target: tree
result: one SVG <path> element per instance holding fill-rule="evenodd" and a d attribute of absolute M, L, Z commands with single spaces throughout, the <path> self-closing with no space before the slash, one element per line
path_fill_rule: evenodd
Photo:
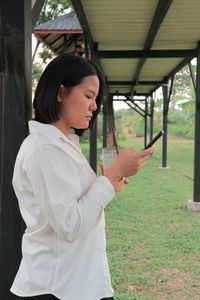
<path fill-rule="evenodd" d="M 194 122 L 195 116 L 195 110 L 196 94 L 192 81 L 191 80 L 190 86 L 191 86 L 189 94 L 190 98 L 190 101 L 187 102 L 182 104 L 181 107 L 182 105 L 183 112 L 185 112 L 188 116 L 188 120 L 189 118 L 190 122 Z"/>
<path fill-rule="evenodd" d="M 178 97 L 188 96 L 190 91 L 190 82 L 191 80 L 190 73 L 188 65 L 185 66 L 185 67 L 180 70 L 180 71 L 176 73 L 174 80 L 174 92 L 177 98 Z"/>
<path fill-rule="evenodd" d="M 38 80 L 40 77 L 42 73 L 42 69 L 40 65 L 36 63 L 33 64 L 32 73 L 32 80 Z"/>
<path fill-rule="evenodd" d="M 174 75 L 174 80 L 172 92 L 171 101 L 170 101 L 172 108 L 174 108 L 176 104 L 177 101 L 188 99 L 189 101 L 191 98 L 191 80 L 190 73 L 188 65 L 187 65 Z"/>
<path fill-rule="evenodd" d="M 68 0 L 46 0 L 43 7 L 40 15 L 37 22 L 37 25 L 39 25 L 43 23 L 56 18 L 56 17 L 60 16 L 65 13 L 66 13 L 67 9 L 71 7 L 71 2 Z"/>

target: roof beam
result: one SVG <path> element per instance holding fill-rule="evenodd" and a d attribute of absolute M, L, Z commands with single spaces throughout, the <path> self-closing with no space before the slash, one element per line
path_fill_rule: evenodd
<path fill-rule="evenodd" d="M 92 35 L 89 27 L 85 13 L 82 5 L 80 0 L 71 0 L 71 4 L 73 5 L 74 11 L 75 11 L 78 18 L 81 26 L 84 32 L 87 37 L 87 39 L 91 49 L 92 51 L 94 48 L 94 43 Z"/>
<path fill-rule="evenodd" d="M 139 114 L 143 117 L 145 117 L 145 115 L 144 115 L 139 111 L 138 111 L 136 107 L 133 106 L 132 101 L 130 104 L 130 100 L 123 100 L 127 105 Z"/>
<path fill-rule="evenodd" d="M 66 45 L 67 48 L 70 47 L 73 41 L 73 38 L 69 38 L 71 39 L 67 40 L 67 47 Z M 64 42 L 54 50 L 55 53 L 63 47 L 64 47 Z M 63 38 L 64 40 L 64 35 Z"/>
<path fill-rule="evenodd" d="M 81 3 L 81 0 L 71 0 L 71 5 L 72 3 L 75 12 L 79 20 L 79 21 L 84 33 L 85 39 L 91 50 L 91 60 L 95 62 L 99 67 L 103 74 L 104 76 L 104 71 L 100 61 L 98 58 L 97 54 L 98 52 L 98 43 L 96 42 L 94 42 L 87 20 L 83 7 Z"/>
<path fill-rule="evenodd" d="M 38 34 L 36 34 L 34 33 L 37 39 L 44 44 L 49 48 L 50 48 L 50 49 L 54 54 L 55 52 L 55 51 L 42 37 Z"/>
<path fill-rule="evenodd" d="M 143 109 L 136 103 L 134 102 L 138 100 L 137 99 L 133 100 L 131 100 L 128 96 L 127 101 L 131 101 L 132 105 L 133 104 L 142 111 L 142 114 L 143 112 L 145 117 L 145 114 L 150 117 L 150 114 Z M 141 101 L 145 101 L 145 105 L 147 101 L 147 97 L 144 97 L 146 98 Z M 125 99 L 124 101 L 126 101 Z"/>
<path fill-rule="evenodd" d="M 166 15 L 173 0 L 159 0 L 153 19 L 147 35 L 146 41 L 145 42 L 143 51 L 144 50 L 149 50 L 152 46 L 153 42 L 158 31 L 162 22 Z M 137 67 L 133 80 L 134 80 L 138 81 L 141 71 L 146 59 L 145 58 L 141 58 L 138 63 Z M 133 85 L 131 92 L 132 95 L 134 87 Z"/>
<path fill-rule="evenodd" d="M 119 58 L 179 58 L 184 57 L 182 58 L 189 57 L 193 58 L 197 55 L 197 51 L 196 49 L 186 50 L 180 50 L 176 49 L 178 50 L 138 50 L 118 51 L 98 51 L 98 57 L 99 59 L 112 58 L 110 59 Z"/>
<path fill-rule="evenodd" d="M 186 65 L 191 61 L 191 58 L 186 58 L 182 61 L 180 62 L 182 63 L 179 63 L 165 78 L 164 76 L 164 81 L 167 81 L 178 72 Z M 156 87 L 151 90 L 151 93 L 155 92 L 160 86 L 161 85 L 157 85 Z"/>
<path fill-rule="evenodd" d="M 119 96 L 117 97 L 122 96 L 123 96 L 127 98 L 127 97 L 131 97 L 132 96 L 128 93 L 121 93 L 117 91 L 116 93 L 113 92 L 108 94 L 111 95 L 114 97 L 115 96 Z M 151 91 L 150 93 L 137 93 L 135 92 L 133 96 L 148 97 L 152 96 L 152 95 Z M 124 101 L 124 99 L 113 99 L 113 101 Z M 135 99 L 135 101 L 145 101 L 145 99 Z"/>
<path fill-rule="evenodd" d="M 161 85 L 166 83 L 168 81 L 137 81 L 139 82 L 133 81 L 108 81 L 108 85 L 143 85 L 147 86 L 148 85 Z"/>
<path fill-rule="evenodd" d="M 44 37 L 43 35 L 43 40 L 44 40 L 51 35 L 50 34 L 49 32 L 48 35 L 47 33 Z"/>
<path fill-rule="evenodd" d="M 166 81 L 167 79 L 167 81 L 174 75 L 179 71 L 186 65 L 191 61 L 191 58 L 186 58 L 182 61 L 180 61 L 182 62 L 178 64 L 165 78 Z"/>
<path fill-rule="evenodd" d="M 135 92 L 133 96 L 141 96 L 150 97 L 151 95 L 151 93 L 139 93 Z M 145 99 L 142 99 L 143 102 Z M 137 101 L 140 99 L 136 99 Z M 130 95 L 129 95 L 130 97 L 132 96 Z"/>
<path fill-rule="evenodd" d="M 48 44 L 51 46 L 55 43 L 60 39 L 64 37 L 64 34 L 62 34 L 59 36 L 54 40 L 50 43 Z M 43 37 L 43 39 L 44 39 L 44 38 Z"/>
<path fill-rule="evenodd" d="M 133 104 L 140 110 L 141 110 L 141 112 L 145 114 L 145 110 L 144 110 L 136 103 L 134 102 L 137 100 L 132 100 L 128 98 L 125 100 L 124 101 L 128 100 L 126 101 L 129 101 Z"/>
<path fill-rule="evenodd" d="M 126 100 L 131 96 L 128 94 L 120 93 L 116 94 L 114 93 L 110 93 L 108 94 L 114 97 L 114 96 L 117 97 L 115 96 L 120 97 L 122 96 L 126 99 L 114 99 L 113 97 L 113 101 L 122 101 Z M 145 98 L 141 98 L 137 99 L 139 98 L 135 98 L 131 99 L 134 101 L 138 101 L 136 102 L 141 101 L 145 101 L 146 98 L 146 96 L 142 96 L 145 97 Z"/>
<path fill-rule="evenodd" d="M 83 34 L 83 30 L 50 30 L 52 29 L 48 30 L 50 29 L 44 30 L 37 29 L 32 33 L 37 34 Z"/>
<path fill-rule="evenodd" d="M 147 35 L 147 38 L 145 42 L 144 49 L 149 49 L 151 48 L 156 35 L 160 27 L 160 26 L 166 15 L 173 0 L 159 0 L 151 25 L 149 31 Z"/>

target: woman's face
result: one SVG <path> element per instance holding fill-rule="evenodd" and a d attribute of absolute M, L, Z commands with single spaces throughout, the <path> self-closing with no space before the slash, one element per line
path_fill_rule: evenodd
<path fill-rule="evenodd" d="M 97 75 L 88 76 L 83 78 L 82 82 L 78 85 L 72 88 L 72 90 L 68 93 L 67 89 L 62 84 L 60 88 L 57 99 L 61 106 L 60 111 L 59 118 L 59 122 L 62 122 L 62 125 L 67 129 L 72 128 L 81 129 L 85 129 L 89 127 L 89 123 L 92 117 L 92 113 L 97 109 L 96 98 L 98 94 L 99 88 L 99 81 Z"/>

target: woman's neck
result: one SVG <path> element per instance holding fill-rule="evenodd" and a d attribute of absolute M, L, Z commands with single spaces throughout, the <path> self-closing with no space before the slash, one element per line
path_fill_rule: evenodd
<path fill-rule="evenodd" d="M 64 135 L 68 137 L 69 129 L 71 129 L 67 126 L 66 125 L 65 123 L 59 120 L 55 122 L 53 122 L 50 124 L 54 126 L 61 131 Z"/>

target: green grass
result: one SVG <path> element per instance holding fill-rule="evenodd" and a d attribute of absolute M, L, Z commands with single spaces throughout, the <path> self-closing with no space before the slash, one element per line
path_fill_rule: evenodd
<path fill-rule="evenodd" d="M 162 155 L 162 144 L 158 141 L 154 154 L 148 161 L 146 167 L 135 176 L 130 178 L 131 182 L 126 188 L 126 192 L 117 194 L 105 210 L 106 216 L 107 250 L 112 281 L 116 300 L 133 300 L 176 299 L 185 300 L 200 299 L 200 213 L 195 213 L 187 210 L 187 200 L 192 199 L 193 187 L 193 140 L 175 139 L 171 137 L 168 144 L 168 166 L 172 168 L 168 170 L 160 170 Z M 134 147 L 138 150 L 143 148 L 143 141 L 136 138 L 133 142 L 119 141 L 121 147 Z M 83 151 L 87 153 L 87 145 L 82 145 Z M 102 147 L 99 145 L 98 158 Z"/>

